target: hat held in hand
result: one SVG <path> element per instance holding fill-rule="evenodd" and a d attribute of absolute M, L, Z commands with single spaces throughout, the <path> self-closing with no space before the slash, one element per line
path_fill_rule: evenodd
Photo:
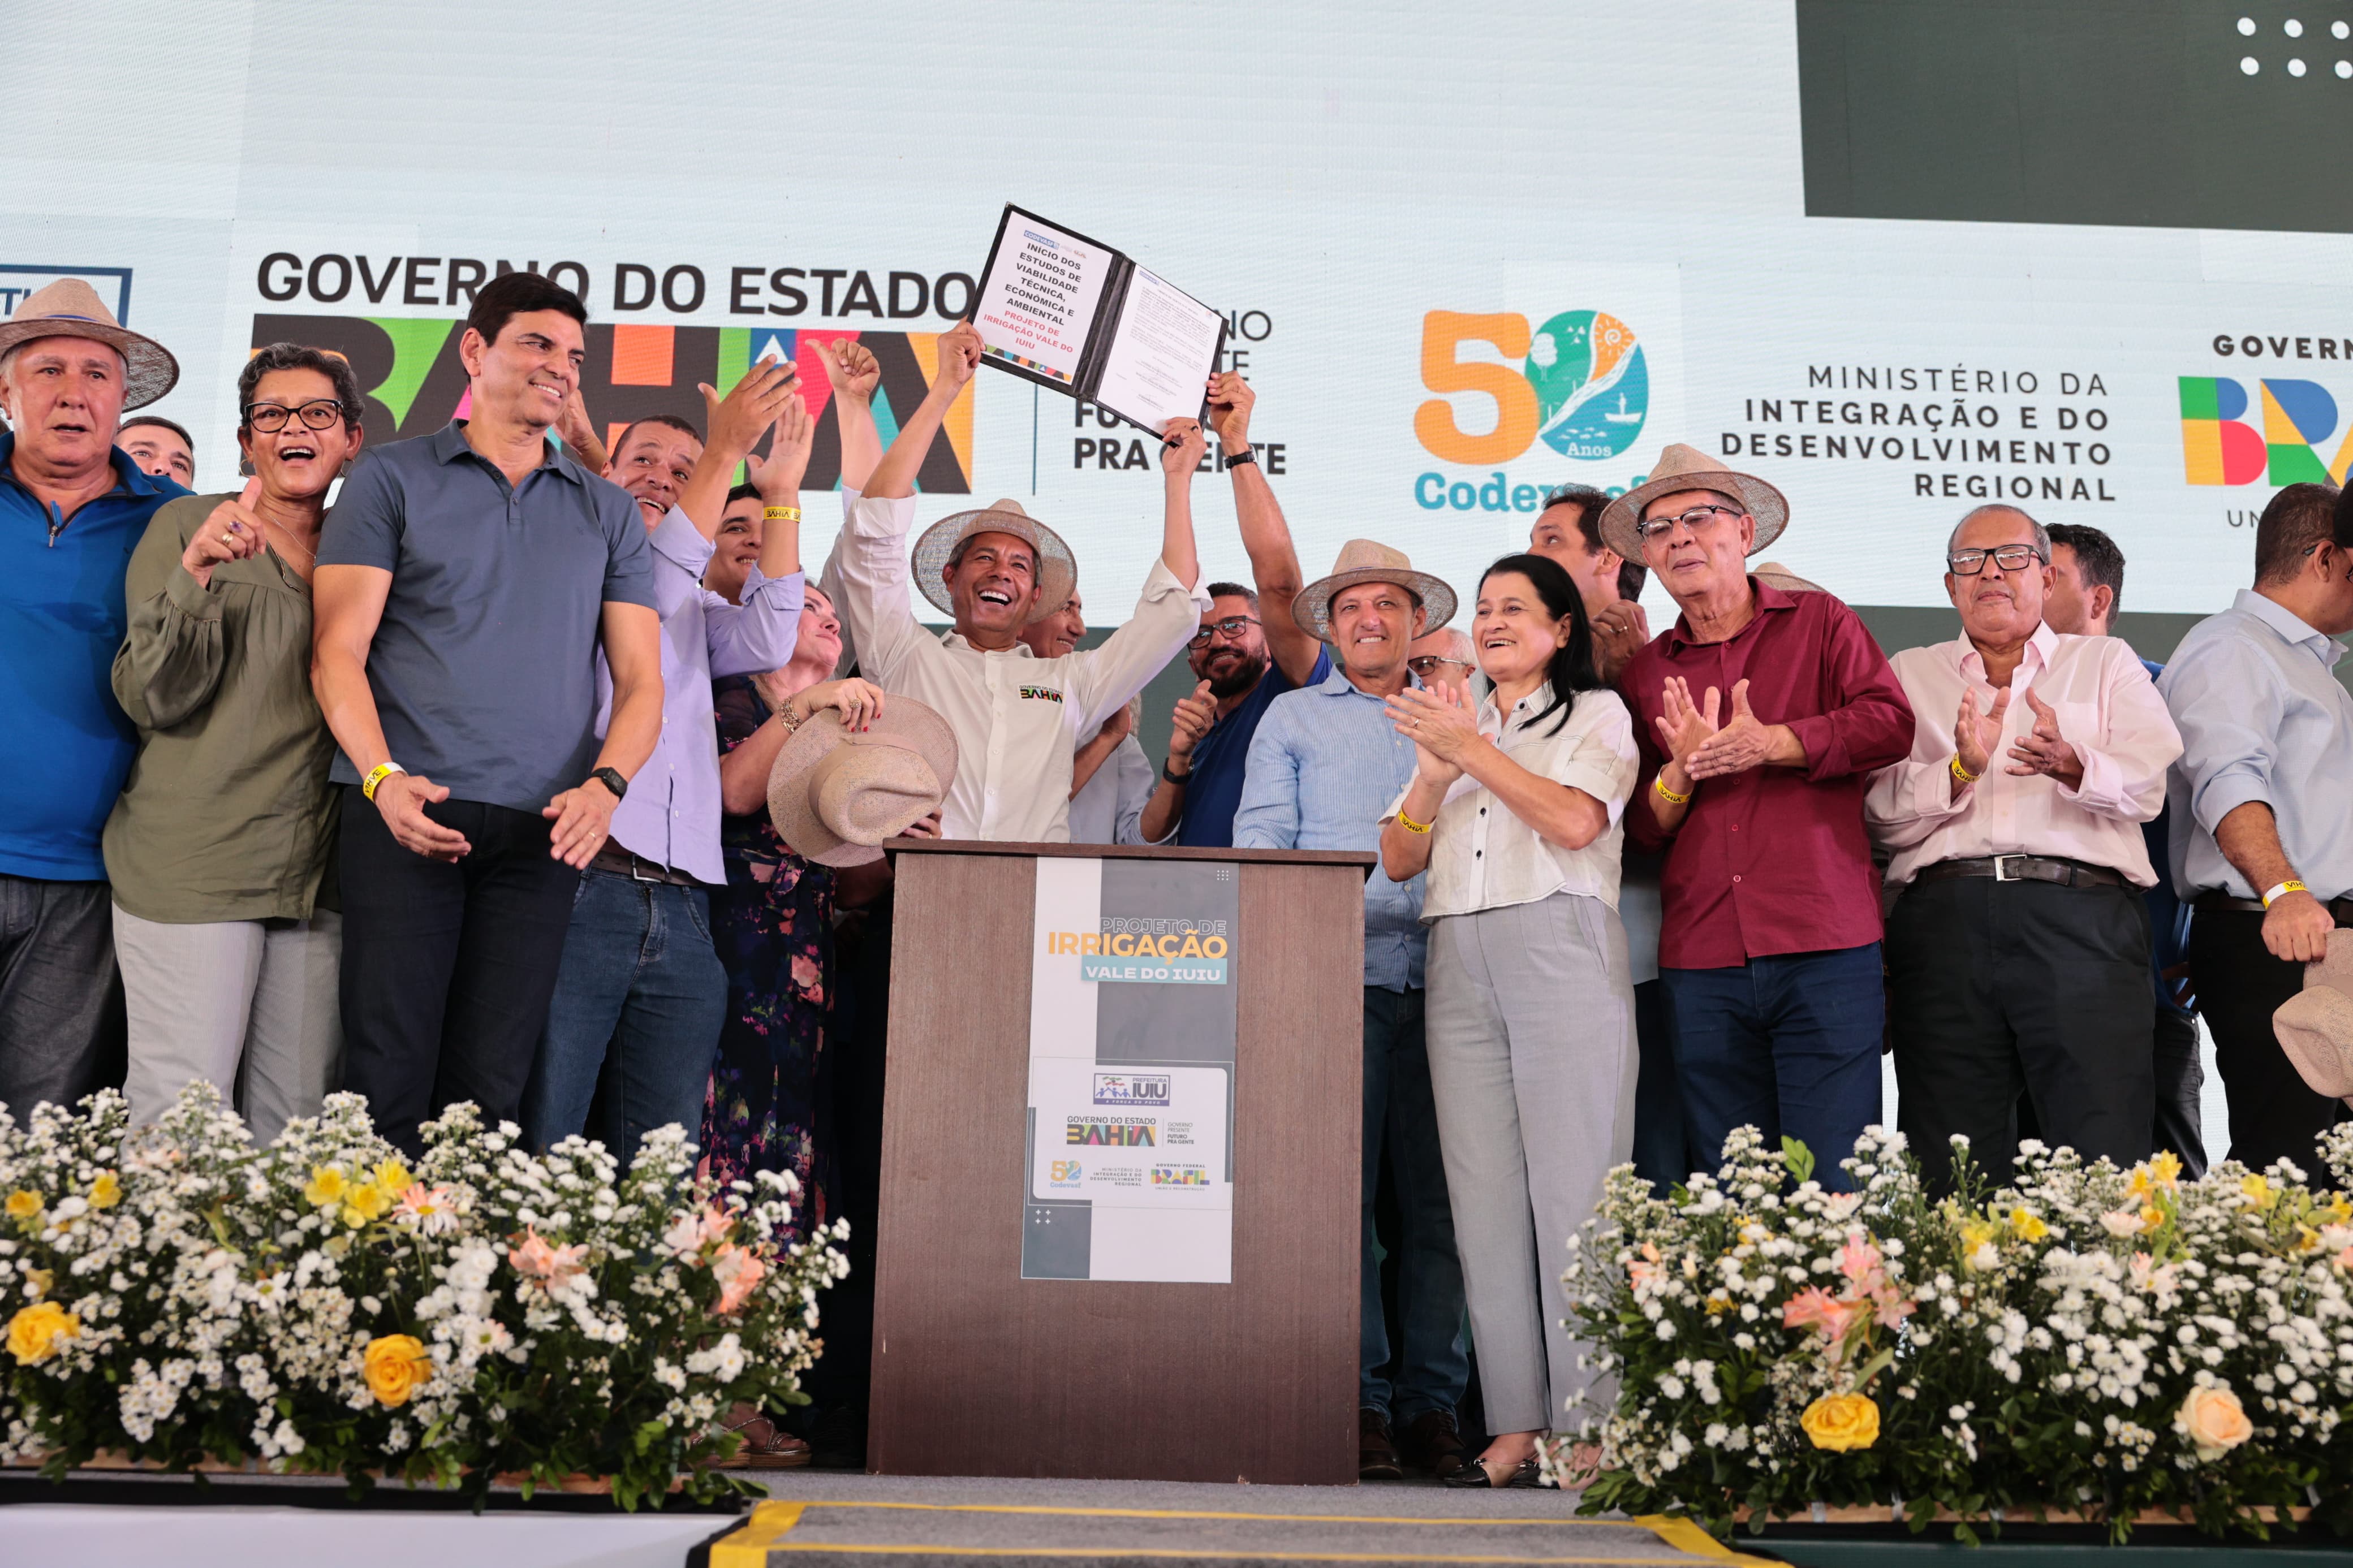
<path fill-rule="evenodd" d="M 814 863 L 840 868 L 881 859 L 881 844 L 941 807 L 955 776 L 959 753 L 953 729 L 937 711 L 904 695 L 886 694 L 881 711 L 863 732 L 849 731 L 835 710 L 822 710 L 801 723 L 778 753 L 767 785 L 770 820 L 793 852 Z"/>
<path fill-rule="evenodd" d="M 2286 1056 L 2313 1091 L 2353 1102 L 2353 929 L 2332 930 L 2324 959 L 2306 966 L 2303 990 L 2274 1011 L 2274 1032 Z"/>

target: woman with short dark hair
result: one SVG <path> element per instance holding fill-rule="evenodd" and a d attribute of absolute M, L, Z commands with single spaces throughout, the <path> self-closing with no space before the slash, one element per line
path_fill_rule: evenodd
<path fill-rule="evenodd" d="M 238 376 L 239 444 L 255 477 L 241 495 L 186 496 L 158 510 L 127 569 L 128 634 L 112 667 L 112 691 L 140 731 L 140 751 L 104 833 L 115 938 L 129 1016 L 128 1096 L 135 1121 L 153 1121 L 193 1079 L 216 1083 L 265 1142 L 293 1117 L 314 1114 L 334 1082 L 341 1045 L 337 984 L 341 941 L 332 866 L 337 798 L 327 779 L 334 747 L 311 688 L 311 575 L 329 489 L 362 445 L 364 405 L 356 378 L 342 357 L 280 342 L 256 352 Z"/>

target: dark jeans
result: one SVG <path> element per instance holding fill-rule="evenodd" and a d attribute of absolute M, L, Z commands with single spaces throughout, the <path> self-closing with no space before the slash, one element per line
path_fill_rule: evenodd
<path fill-rule="evenodd" d="M 1465 1297 L 1439 1137 L 1424 1032 L 1425 992 L 1364 988 L 1364 1133 L 1362 1152 L 1360 1295 L 1360 1406 L 1378 1410 L 1400 1426 L 1430 1409 L 1455 1412 L 1467 1383 L 1468 1364 L 1462 1339 Z M 1382 1310 L 1375 1208 L 1385 1142 L 1400 1212 L 1398 1286 L 1401 1353 L 1394 1381 L 1384 1373 L 1391 1353 Z"/>
<path fill-rule="evenodd" d="M 1633 986 L 1639 1066 L 1631 1157 L 1637 1172 L 1661 1196 L 1703 1165 L 1714 1167 L 1714 1156 L 1700 1157 L 1690 1145 L 1686 1118 L 1676 1077 L 1672 1035 L 1667 1024 L 1664 982 L 1655 979 Z"/>
<path fill-rule="evenodd" d="M 2185 1175 L 2193 1180 L 2203 1175 L 2208 1166 L 2202 1131 L 2202 1090 L 2204 1082 L 2197 1016 L 2158 1005 L 2155 1012 L 2155 1110 L 2152 1148 L 2173 1151 L 2183 1162 Z"/>
<path fill-rule="evenodd" d="M 588 1131 L 627 1163 L 649 1131 L 674 1122 L 698 1139 L 714 1053 L 726 1011 L 727 976 L 715 953 L 710 930 L 709 895 L 704 889 L 649 881 L 591 868 L 579 877 L 554 996 L 523 1100 L 522 1127 L 531 1147 L 543 1150 L 566 1137 Z M 587 1123 L 600 1075 L 606 1077 L 603 1125 L 591 1131 Z"/>
<path fill-rule="evenodd" d="M 356 786 L 346 786 L 340 837 L 343 916 L 341 1007 L 345 1040 L 344 1089 L 367 1096 L 377 1131 L 410 1155 L 421 1152 L 420 1124 L 453 1102 L 474 1101 L 489 1125 L 520 1120 L 522 1095 L 549 1010 L 580 872 L 550 857 L 550 824 L 536 814 L 455 798 L 427 808 L 431 818 L 465 835 L 471 851 L 455 865 L 431 859 L 402 847 Z"/>
<path fill-rule="evenodd" d="M 2303 988 L 2305 965 L 2274 957 L 2261 941 L 2261 912 L 2200 909 L 2190 929 L 2189 961 L 2200 1013 L 2214 1038 L 2218 1068 L 2225 1085 L 2230 1125 L 2229 1157 L 2258 1172 L 2280 1157 L 2291 1159 L 2316 1182 L 2327 1184 L 2329 1171 L 2317 1151 L 2317 1138 L 2346 1112 L 2342 1101 L 2312 1091 L 2278 1044 L 2272 1019 L 2274 1010 Z"/>
<path fill-rule="evenodd" d="M 70 1106 L 100 1088 L 122 1084 L 126 1064 L 124 1002 L 113 950 L 110 887 L 104 881 L 51 881 L 0 874 L 0 1102 L 23 1125 L 37 1102 Z"/>
<path fill-rule="evenodd" d="M 1885 943 L 1900 1124 L 1932 1185 L 1941 1191 L 1951 1184 L 1953 1135 L 1968 1137 L 1971 1162 L 1995 1184 L 2010 1180 L 2020 1138 L 2018 1109 L 2021 1089 L 2031 1101 L 2037 1137 L 2127 1165 L 2148 1155 L 2156 1110 L 2154 1000 L 2148 979 L 2148 927 L 2141 898 L 2129 888 L 2068 888 L 2044 882 L 1961 879 L 1913 884 L 1889 916 Z"/>
<path fill-rule="evenodd" d="M 1852 1185 L 1840 1167 L 1863 1129 L 1880 1120 L 1880 1049 L 1884 1031 L 1884 994 L 1878 942 L 1856 948 L 1756 958 L 1736 968 L 1662 970 L 1679 1085 L 1692 1143 L 1704 1168 L 1715 1168 L 1729 1132 L 1745 1124 L 1757 1127 L 1773 1150 L 1785 1135 L 1801 1141 L 1815 1156 L 1817 1179 L 1832 1191 Z"/>

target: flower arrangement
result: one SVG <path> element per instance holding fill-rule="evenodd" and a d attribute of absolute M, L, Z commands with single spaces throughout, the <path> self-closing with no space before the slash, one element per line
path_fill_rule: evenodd
<path fill-rule="evenodd" d="M 180 1470 L 206 1459 L 347 1476 L 359 1487 L 377 1474 L 484 1495 L 497 1475 L 522 1475 L 525 1490 L 583 1474 L 607 1479 L 623 1508 L 682 1488 L 705 1501 L 739 1483 L 711 1466 L 738 1444 L 713 1426 L 722 1411 L 805 1403 L 797 1380 L 818 1355 L 817 1291 L 846 1275 L 841 1225 L 793 1243 L 788 1173 L 721 1186 L 694 1171 L 692 1149 L 676 1127 L 652 1133 L 625 1173 L 602 1145 L 575 1138 L 533 1156 L 511 1124 L 487 1129 L 470 1105 L 426 1126 L 427 1152 L 413 1171 L 371 1128 L 361 1099 L 341 1094 L 259 1148 L 210 1086 L 196 1084 L 151 1129 L 132 1130 L 121 1096 L 101 1092 L 75 1111 L 44 1104 L 22 1129 L 0 1117 L 0 1301 L 8 1340 L 0 1364 L 0 1462 L 37 1462 L 56 1476 L 105 1451 Z"/>
<path fill-rule="evenodd" d="M 1594 1346 L 1583 1437 L 1601 1444 L 1601 1474 L 1585 1492 L 1583 1509 L 1688 1517 L 1727 1538 L 1744 1512 L 1752 1529 L 1819 1505 L 1898 1507 L 1916 1532 L 1944 1514 L 1973 1542 L 1980 1522 L 2061 1510 L 2103 1521 L 2119 1542 L 2143 1510 L 2264 1539 L 2306 1507 L 2315 1526 L 2353 1531 L 2353 1204 L 2283 1162 L 2260 1173 L 2226 1162 L 2192 1183 L 2169 1153 L 2125 1170 L 2028 1142 L 2010 1184 L 1997 1188 L 1959 1153 L 1953 1195 L 1933 1196 L 1898 1134 L 1873 1128 L 1844 1164 L 1852 1191 L 1826 1188 L 1801 1144 L 1768 1151 L 1752 1128 L 1733 1134 L 1721 1168 L 1658 1196 L 1626 1166 L 1612 1173 L 1599 1213 L 1571 1243 L 1572 1330 Z M 2338 1183 L 2353 1188 L 2353 1125 L 2339 1126 L 2325 1144 Z"/>

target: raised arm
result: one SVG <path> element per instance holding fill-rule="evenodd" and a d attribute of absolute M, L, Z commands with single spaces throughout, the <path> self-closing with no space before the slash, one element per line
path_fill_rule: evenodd
<path fill-rule="evenodd" d="M 1171 420 L 1166 428 L 1161 457 L 1164 471 L 1164 544 L 1160 559 L 1178 583 L 1189 590 L 1199 583 L 1200 572 L 1190 503 L 1192 480 L 1207 444 L 1198 423 L 1189 420 Z"/>
<path fill-rule="evenodd" d="M 880 378 L 880 363 L 873 353 L 849 338 L 821 339 L 808 345 L 831 384 L 840 450 L 839 477 L 842 487 L 863 492 L 883 453 L 871 405 L 871 396 Z"/>
<path fill-rule="evenodd" d="M 713 678 L 773 670 L 789 662 L 796 647 L 807 588 L 798 552 L 800 486 L 810 454 L 815 424 L 797 395 L 786 400 L 777 417 L 768 459 L 747 457 L 753 484 L 759 490 L 764 514 L 760 554 L 740 594 L 740 607 L 712 593 L 704 595 L 705 635 Z"/>
<path fill-rule="evenodd" d="M 762 359 L 722 398 L 710 384 L 697 384 L 705 404 L 708 437 L 691 478 L 679 493 L 678 504 L 706 539 L 715 538 L 737 468 L 746 460 L 760 437 L 790 406 L 798 405 L 806 418 L 806 405 L 801 402 L 797 368 L 791 363 Z M 771 463 L 777 451 L 772 446 Z"/>
<path fill-rule="evenodd" d="M 1166 497 L 1166 543 L 1160 563 L 1149 575 L 1134 615 L 1092 651 L 1066 656 L 1074 672 L 1068 692 L 1080 705 L 1077 723 L 1082 728 L 1101 722 L 1141 691 L 1184 647 L 1210 603 L 1199 589 L 1190 517 L 1189 485 L 1206 447 L 1200 426 L 1192 420 L 1176 420 L 1169 423 L 1162 454 Z"/>
<path fill-rule="evenodd" d="M 926 395 L 905 423 L 863 488 L 863 494 L 870 500 L 892 500 L 913 495 L 914 480 L 950 406 L 976 372 L 981 353 L 981 337 L 970 322 L 960 322 L 938 340 L 938 371 Z"/>
<path fill-rule="evenodd" d="M 1262 627 L 1271 657 L 1294 687 L 1305 687 L 1315 666 L 1321 646 L 1294 621 L 1291 606 L 1303 583 L 1303 573 L 1283 514 L 1260 463 L 1252 461 L 1229 467 L 1241 541 L 1252 568 Z M 1255 393 L 1237 372 L 1212 376 L 1209 385 L 1210 417 L 1222 451 L 1229 458 L 1250 451 L 1249 423 L 1254 407 Z"/>

